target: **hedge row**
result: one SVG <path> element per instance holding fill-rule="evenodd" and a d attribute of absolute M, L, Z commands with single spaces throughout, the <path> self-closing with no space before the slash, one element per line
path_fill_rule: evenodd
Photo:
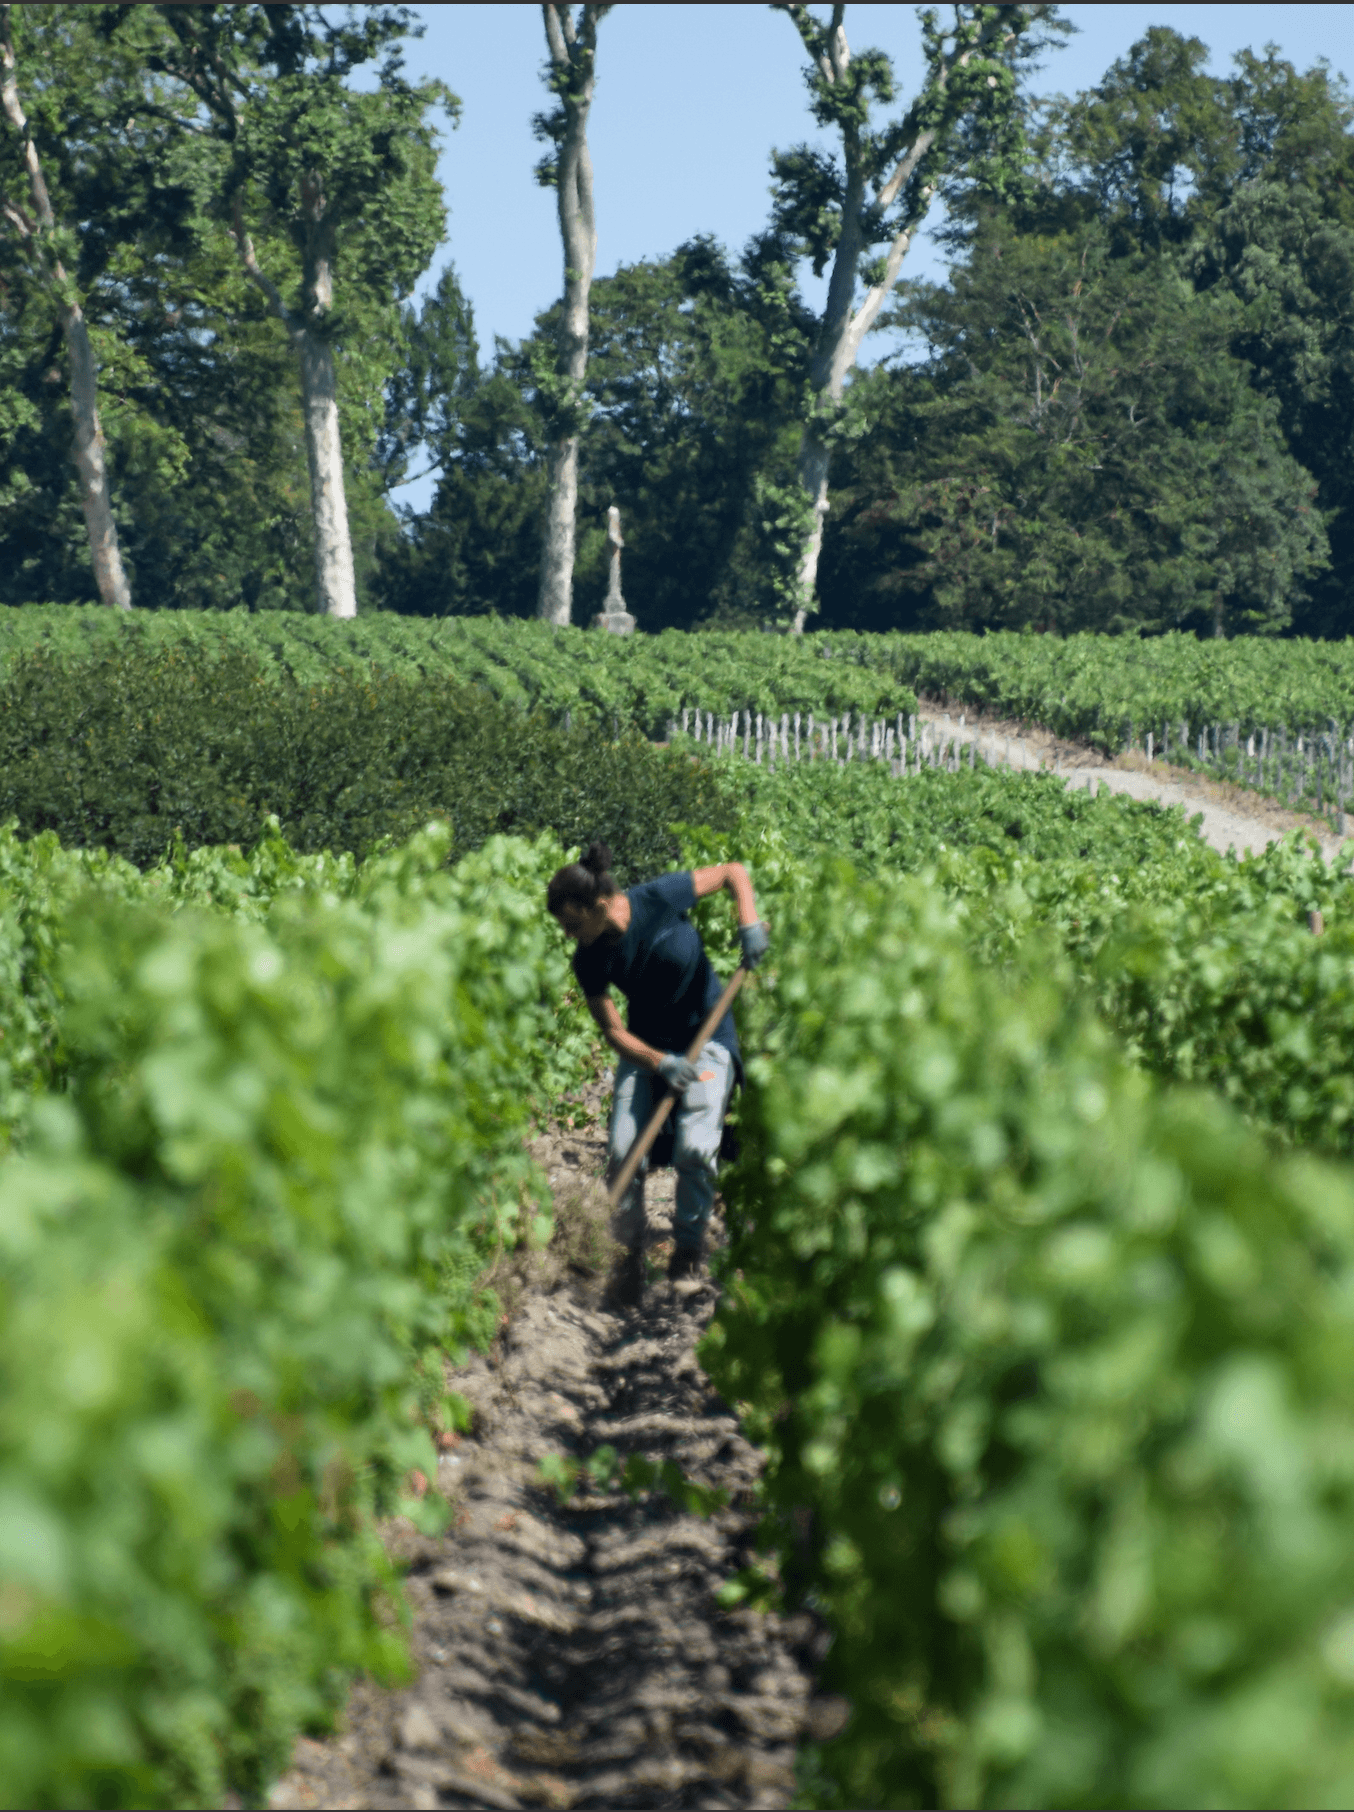
<path fill-rule="evenodd" d="M 296 851 L 334 850 L 364 856 L 387 840 L 402 840 L 436 815 L 449 822 L 453 858 L 476 848 L 491 835 L 554 832 L 565 845 L 585 844 L 605 827 L 624 879 L 663 871 L 678 853 L 668 827 L 674 820 L 732 825 L 734 816 L 707 771 L 630 733 L 618 741 L 587 725 L 565 731 L 449 677 L 340 674 L 312 687 L 268 678 L 248 653 L 172 646 L 71 664 L 39 649 L 16 660 L 0 688 L 0 822 L 12 818 L 26 836 L 51 829 L 66 846 L 111 851 L 144 868 L 161 861 L 177 845 L 252 845 L 266 816 L 274 813 Z"/>
<path fill-rule="evenodd" d="M 218 1805 L 229 1791 L 257 1803 L 284 1763 L 298 1725 L 323 1719 L 357 1666 L 391 1677 L 404 1667 L 400 1591 L 373 1531 L 373 1516 L 397 1507 L 408 1468 L 434 1469 L 428 1426 L 455 1411 L 442 1397 L 442 1356 L 491 1331 L 497 1308 L 475 1285 L 500 1241 L 547 1234 L 543 1188 L 521 1144 L 528 1113 L 571 1081 L 590 1042 L 579 1007 L 567 1007 L 567 952 L 539 903 L 559 846 L 498 839 L 448 870 L 449 835 L 440 827 L 365 865 L 294 862 L 274 837 L 254 863 L 222 851 L 149 876 L 5 839 L 1 930 L 6 1028 L 28 1021 L 52 1035 L 11 1075 L 10 1117 L 17 1147 L 0 1166 L 0 1775 L 6 1804 Z"/>
<path fill-rule="evenodd" d="M 1056 948 L 1009 977 L 974 958 L 947 894 L 921 879 L 864 880 L 845 865 L 797 871 L 788 859 L 757 872 L 776 926 L 776 974 L 753 991 L 741 1162 L 725 1186 L 733 1233 L 726 1294 L 702 1354 L 718 1387 L 749 1406 L 750 1430 L 767 1445 L 768 1532 L 792 1594 L 811 1592 L 835 1629 L 825 1677 L 854 1707 L 843 1735 L 803 1758 L 805 1803 L 835 1806 L 1340 1805 L 1354 1796 L 1354 1190 L 1347 1172 L 1272 1156 L 1216 1097 L 1163 1091 L 1123 1060 L 1079 993 L 1059 984 Z"/>

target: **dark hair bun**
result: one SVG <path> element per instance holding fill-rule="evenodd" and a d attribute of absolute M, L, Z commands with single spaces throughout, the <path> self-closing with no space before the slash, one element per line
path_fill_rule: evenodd
<path fill-rule="evenodd" d="M 579 861 L 581 866 L 599 877 L 610 873 L 613 859 L 610 849 L 603 841 L 593 841 Z"/>

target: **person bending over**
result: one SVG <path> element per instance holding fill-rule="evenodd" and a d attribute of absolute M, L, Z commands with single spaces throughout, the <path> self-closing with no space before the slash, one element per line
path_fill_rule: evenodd
<path fill-rule="evenodd" d="M 723 1120 L 741 1062 L 732 1014 L 727 1012 L 693 1064 L 684 1054 L 722 991 L 699 934 L 686 915 L 697 900 L 728 887 L 737 906 L 744 966 L 754 967 L 769 947 L 768 931 L 758 919 L 750 878 L 741 863 L 729 863 L 664 875 L 621 892 L 611 873 L 611 853 L 605 844 L 594 842 L 580 861 L 560 868 L 548 884 L 547 905 L 567 935 L 578 942 L 572 967 L 591 1014 L 618 1057 L 611 1118 L 609 1178 L 614 1178 L 664 1091 L 677 1096 L 673 1148 L 677 1187 L 670 1278 L 691 1277 L 701 1266 L 705 1231 L 713 1204 Z M 647 1156 L 619 1207 L 612 1229 L 627 1252 L 615 1292 L 622 1301 L 638 1302 L 643 1289 L 644 1184 Z M 616 986 L 629 1001 L 628 1026 L 624 1026 L 609 992 Z"/>

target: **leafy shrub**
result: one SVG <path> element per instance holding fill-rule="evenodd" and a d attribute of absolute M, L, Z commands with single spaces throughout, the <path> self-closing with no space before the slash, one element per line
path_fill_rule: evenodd
<path fill-rule="evenodd" d="M 567 846 L 604 835 L 626 880 L 666 869 L 678 851 L 667 827 L 672 820 L 734 822 L 706 770 L 631 733 L 617 742 L 587 724 L 565 731 L 448 677 L 337 673 L 320 686 L 268 680 L 253 657 L 238 650 L 204 651 L 186 645 L 71 664 L 38 650 L 17 660 L 0 690 L 0 820 L 13 817 L 24 836 L 51 830 L 67 845 L 112 851 L 143 868 L 161 861 L 180 838 L 186 846 L 250 844 L 270 812 L 295 850 L 367 853 L 386 839 L 405 839 L 436 814 L 450 822 L 452 856 L 465 854 L 496 834 L 534 835 L 551 829 Z"/>
<path fill-rule="evenodd" d="M 855 1708 L 844 1734 L 804 1759 L 810 1803 L 837 1805 L 1342 1804 L 1354 1789 L 1354 1317 L 1354 1190 L 1346 1173 L 1271 1157 L 1215 1097 L 1163 1093 L 1125 1063 L 1079 994 L 1060 985 L 1056 949 L 1008 979 L 971 957 L 951 899 L 918 879 L 863 880 L 843 864 L 798 872 L 786 860 L 768 877 L 777 973 L 752 991 L 742 1158 L 727 1189 L 733 1231 L 727 1292 L 704 1348 L 705 1364 L 768 1447 L 769 1530 L 793 1591 L 812 1591 L 836 1632 L 825 1677 Z"/>
<path fill-rule="evenodd" d="M 90 878 L 43 846 L 32 867 L 51 881 L 49 995 L 65 1090 L 37 1092 L 17 1151 L 0 1164 L 0 1773 L 10 1804 L 218 1805 L 228 1789 L 257 1800 L 284 1761 L 298 1724 L 323 1722 L 353 1666 L 396 1674 L 403 1665 L 398 1588 L 372 1531 L 372 1515 L 396 1507 L 407 1468 L 434 1466 L 426 1422 L 441 1406 L 441 1353 L 488 1335 L 498 1312 L 475 1283 L 502 1243 L 549 1232 L 522 1138 L 532 1108 L 573 1081 L 591 1042 L 579 1004 L 568 1005 L 565 944 L 540 908 L 558 845 L 496 839 L 448 870 L 449 833 L 439 826 L 361 869 L 317 863 L 309 885 L 273 841 L 250 889 L 243 857 L 144 877 L 122 867 Z M 240 896 L 236 912 L 152 903 L 156 890 Z"/>

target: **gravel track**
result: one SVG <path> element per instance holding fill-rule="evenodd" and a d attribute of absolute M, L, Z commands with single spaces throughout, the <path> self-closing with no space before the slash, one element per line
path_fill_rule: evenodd
<path fill-rule="evenodd" d="M 825 1639 L 814 1619 L 720 1610 L 713 1593 L 748 1560 L 755 1520 L 746 1503 L 762 1462 L 700 1370 L 693 1350 L 714 1309 L 717 1291 L 707 1282 L 668 1283 L 662 1274 L 672 1207 L 671 1172 L 649 1182 L 651 1282 L 642 1309 L 613 1312 L 601 1306 L 599 1282 L 576 1276 L 530 1281 L 495 1351 L 448 1378 L 474 1405 L 473 1430 L 443 1451 L 437 1483 L 457 1509 L 453 1528 L 430 1540 L 398 1518 L 387 1529 L 388 1546 L 406 1563 L 417 1680 L 396 1692 L 358 1681 L 339 1734 L 324 1741 L 299 1740 L 292 1767 L 272 1791 L 272 1807 L 783 1807 L 792 1795 L 795 1745 L 803 1732 L 828 1736 L 846 1715 L 843 1702 L 813 1697 L 813 1673 Z M 728 1490 L 731 1507 L 707 1520 L 680 1512 L 666 1496 L 579 1495 L 565 1508 L 536 1479 L 545 1452 L 591 1453 L 602 1444 L 677 1461 L 689 1479 Z M 600 1133 L 556 1132 L 536 1146 L 567 1216 L 599 1209 L 588 1179 L 599 1176 L 606 1151 Z"/>
<path fill-rule="evenodd" d="M 1167 805 L 1183 805 L 1189 818 L 1201 813 L 1200 835 L 1216 849 L 1258 854 L 1293 828 L 1305 829 L 1317 838 L 1329 860 L 1342 845 L 1321 819 L 1290 811 L 1258 792 L 1224 782 L 1217 782 L 1160 760 L 1149 763 L 1141 753 L 1123 755 L 1111 761 L 1090 745 L 1061 738 L 1041 727 L 996 717 L 956 702 L 924 698 L 919 701 L 918 717 L 964 745 L 975 741 L 986 758 L 1017 768 L 1057 768 L 1069 789 L 1096 791 L 1102 788 Z"/>

